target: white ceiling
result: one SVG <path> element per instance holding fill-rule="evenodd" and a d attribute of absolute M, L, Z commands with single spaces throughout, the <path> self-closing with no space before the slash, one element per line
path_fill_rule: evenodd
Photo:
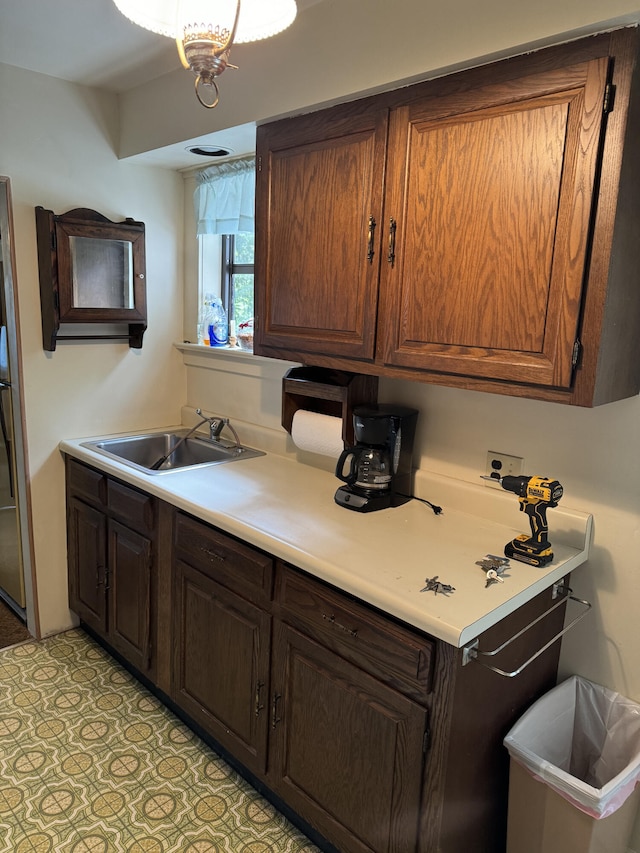
<path fill-rule="evenodd" d="M 111 0 L 4 0 L 0 0 L 0 62 L 67 80 L 120 92 L 168 72 L 180 66 L 174 42 L 133 25 L 119 12 Z"/>
<path fill-rule="evenodd" d="M 99 87 L 114 92 L 121 92 L 181 67 L 173 40 L 147 31 L 133 24 L 119 12 L 112 0 L 0 0 L 0 62 L 73 82 Z M 322 0 L 297 0 L 299 13 Z"/>
<path fill-rule="evenodd" d="M 119 12 L 111 0 L 0 0 L 0 62 L 65 80 L 118 93 L 142 84 L 181 67 L 174 41 L 147 31 L 133 24 Z M 228 147 L 245 154 L 254 130 L 245 126 L 236 132 L 224 131 L 201 138 L 197 142 Z M 194 164 L 192 155 L 185 156 L 184 145 L 172 147 L 149 157 L 149 161 L 172 169 Z M 298 14 L 321 0 L 298 0 Z"/>

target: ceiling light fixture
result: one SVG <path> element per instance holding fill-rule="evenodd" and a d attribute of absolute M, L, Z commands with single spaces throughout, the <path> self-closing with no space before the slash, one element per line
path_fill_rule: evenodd
<path fill-rule="evenodd" d="M 198 100 L 204 107 L 213 108 L 219 103 L 219 92 L 216 80 L 227 67 L 237 68 L 229 63 L 229 53 L 233 44 L 255 41 L 273 36 L 287 28 L 296 17 L 297 9 L 295 0 L 114 0 L 116 7 L 135 24 L 159 34 L 176 39 L 179 55 L 183 66 L 196 74 L 195 89 Z"/>
<path fill-rule="evenodd" d="M 198 145 L 190 146 L 185 149 L 195 155 L 206 157 L 214 157 L 216 158 L 228 156 L 232 153 L 232 149 L 218 146 Z"/>

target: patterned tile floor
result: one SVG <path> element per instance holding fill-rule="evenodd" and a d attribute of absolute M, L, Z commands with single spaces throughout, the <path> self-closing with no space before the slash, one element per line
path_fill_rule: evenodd
<path fill-rule="evenodd" d="M 0 651 L 0 853 L 317 853 L 317 848 L 154 697 L 82 632 L 77 629 L 40 642 L 29 642 Z"/>

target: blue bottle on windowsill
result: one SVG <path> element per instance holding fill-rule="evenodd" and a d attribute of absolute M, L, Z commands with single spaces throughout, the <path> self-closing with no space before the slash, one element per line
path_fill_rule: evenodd
<path fill-rule="evenodd" d="M 207 318 L 209 342 L 210 346 L 220 347 L 228 345 L 228 320 L 226 312 L 219 298 L 214 298 L 211 303 Z"/>

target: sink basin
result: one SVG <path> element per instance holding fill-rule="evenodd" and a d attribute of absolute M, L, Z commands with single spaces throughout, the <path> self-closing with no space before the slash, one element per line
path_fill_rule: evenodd
<path fill-rule="evenodd" d="M 214 441 L 195 435 L 188 437 L 180 444 L 181 439 L 190 431 L 180 430 L 119 437 L 108 439 L 84 442 L 82 446 L 87 447 L 103 455 L 125 463 L 146 473 L 160 474 L 202 466 L 220 464 L 265 455 L 262 451 L 243 446 L 238 447 L 223 441 Z M 152 467 L 160 458 L 172 453 L 157 470 Z"/>

